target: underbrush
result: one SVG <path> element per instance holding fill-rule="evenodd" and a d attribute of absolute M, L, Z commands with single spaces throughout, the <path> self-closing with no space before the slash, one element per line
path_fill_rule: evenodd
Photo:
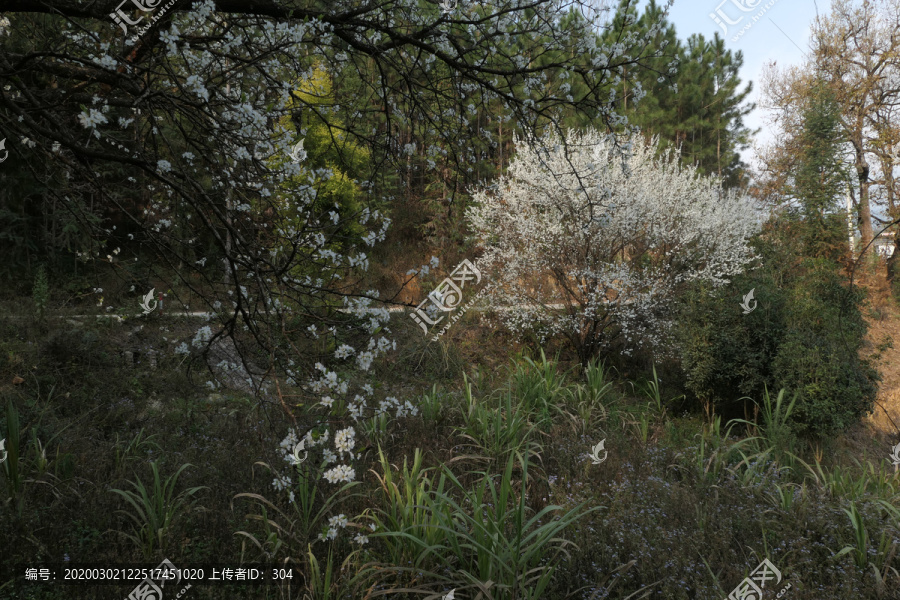
<path fill-rule="evenodd" d="M 70 587 L 57 584 L 11 585 L 15 565 L 92 563 L 104 565 L 169 561 L 180 567 L 204 563 L 268 562 L 295 570 L 289 586 L 195 585 L 185 598 L 441 598 L 454 589 L 455 599 L 722 599 L 767 558 L 782 574 L 774 593 L 789 584 L 788 599 L 898 598 L 899 478 L 878 445 L 870 457 L 822 453 L 792 430 L 793 397 L 767 391 L 757 400 L 759 418 L 733 421 L 672 413 L 674 404 L 653 372 L 634 386 L 602 363 L 570 369 L 544 356 L 515 356 L 505 371 L 471 368 L 459 374 L 453 352 L 430 347 L 400 359 L 422 364 L 415 379 L 397 383 L 419 412 L 398 418 L 390 414 L 345 424 L 359 434 L 357 479 L 344 485 L 323 479 L 326 466 L 314 452 L 286 462 L 282 441 L 295 423 L 285 419 L 278 403 L 257 402 L 239 394 L 205 394 L 189 384 L 174 358 L 162 357 L 157 370 L 125 368 L 106 358 L 117 354 L 108 337 L 72 331 L 84 362 L 52 346 L 13 340 L 3 343 L 2 381 L 24 380 L 2 387 L 0 430 L 8 457 L 0 467 L 2 598 L 122 598 L 134 586 Z"/>

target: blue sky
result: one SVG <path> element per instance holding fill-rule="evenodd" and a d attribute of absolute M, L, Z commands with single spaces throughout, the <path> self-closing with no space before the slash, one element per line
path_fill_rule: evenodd
<path fill-rule="evenodd" d="M 779 67 L 800 64 L 804 59 L 804 52 L 808 52 L 810 28 L 817 14 L 827 15 L 830 11 L 831 0 L 723 0 L 676 0 L 670 11 L 670 18 L 680 39 L 686 39 L 690 34 L 699 33 L 710 39 L 716 31 L 725 39 L 726 47 L 734 52 L 742 51 L 744 60 L 741 75 L 742 83 L 753 81 L 753 90 L 747 100 L 759 103 L 760 97 L 759 77 L 766 63 L 776 60 Z M 758 108 L 745 118 L 745 122 L 750 129 L 762 128 L 755 138 L 763 143 L 771 139 L 771 133 L 766 130 L 765 111 Z M 743 153 L 743 159 L 752 165 L 754 153 L 752 148 Z M 728 34 L 710 17 L 712 12 L 727 26 Z M 642 1 L 638 10 L 642 11 L 647 2 Z M 657 0 L 659 4 L 664 4 L 664 0 Z"/>

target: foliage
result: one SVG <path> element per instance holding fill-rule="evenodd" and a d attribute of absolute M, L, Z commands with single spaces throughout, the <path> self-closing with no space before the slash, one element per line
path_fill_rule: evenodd
<path fill-rule="evenodd" d="M 111 489 L 110 492 L 117 494 L 126 500 L 133 510 L 132 512 L 123 511 L 135 526 L 132 534 L 120 532 L 133 542 L 142 552 L 144 559 L 151 560 L 157 554 L 164 554 L 169 545 L 173 528 L 180 518 L 193 507 L 195 501 L 190 498 L 207 487 L 203 486 L 192 487 L 175 494 L 177 481 L 182 472 L 191 465 L 185 463 L 170 477 L 162 482 L 156 460 L 150 463 L 153 479 L 152 488 L 148 489 L 140 478 L 129 482 L 137 491 Z"/>
<path fill-rule="evenodd" d="M 411 590 L 404 584 L 421 580 L 414 590 L 433 592 L 434 585 L 491 598 L 517 598 L 532 600 L 544 597 L 554 573 L 568 553 L 567 548 L 573 544 L 561 537 L 564 530 L 586 515 L 602 508 L 598 506 L 584 511 L 581 504 L 567 511 L 561 506 L 549 505 L 530 515 L 524 492 L 528 478 L 528 460 L 510 454 L 498 485 L 490 472 L 484 472 L 475 489 L 460 481 L 444 464 L 439 482 L 434 486 L 424 483 L 419 496 L 423 503 L 422 524 L 409 524 L 398 530 L 387 529 L 373 537 L 386 540 L 391 546 L 403 547 L 410 554 L 412 567 L 401 566 L 406 562 L 367 565 L 365 574 L 386 583 L 388 577 L 395 578 L 400 588 Z M 513 474 L 517 458 L 521 469 L 521 490 L 517 492 Z M 445 492 L 447 481 L 453 486 Z"/>
<path fill-rule="evenodd" d="M 687 388 L 701 401 L 723 410 L 730 410 L 741 404 L 741 396 L 763 397 L 767 388 L 784 389 L 789 396 L 798 395 L 791 419 L 796 432 L 824 436 L 847 428 L 870 410 L 874 401 L 878 376 L 870 364 L 857 355 L 867 330 L 859 309 L 864 294 L 857 288 L 849 289 L 838 265 L 826 259 L 803 258 L 799 247 L 803 239 L 796 234 L 796 224 L 775 220 L 766 225 L 766 233 L 755 240 L 754 245 L 763 257 L 763 267 L 735 278 L 731 284 L 717 291 L 697 287 L 684 297 L 677 331 Z M 757 308 L 748 314 L 742 314 L 739 300 L 751 289 L 755 290 Z"/>
<path fill-rule="evenodd" d="M 472 169 L 514 126 L 533 132 L 557 126 L 565 116 L 578 115 L 611 128 L 621 128 L 613 84 L 618 67 L 634 68 L 656 52 L 639 34 L 627 33 L 613 45 L 598 41 L 597 33 L 610 28 L 603 10 L 589 2 L 507 0 L 500 6 L 465 4 L 447 16 L 434 4 L 400 0 L 361 9 L 354 3 L 314 7 L 276 0 L 269 6 L 226 7 L 204 0 L 171 10 L 147 32 L 112 25 L 107 7 L 75 8 L 62 1 L 11 13 L 2 31 L 5 55 L 29 65 L 29 73 L 13 78 L 8 65 L 0 65 L 0 77 L 11 80 L 0 120 L 10 139 L 27 140 L 15 148 L 25 163 L 56 165 L 66 181 L 44 192 L 28 219 L 30 227 L 54 238 L 57 228 L 89 246 L 55 244 L 54 253 L 90 263 L 93 277 L 143 274 L 145 279 L 167 281 L 166 288 L 188 290 L 193 310 L 206 310 L 215 316 L 191 335 L 182 332 L 178 352 L 206 361 L 268 402 L 278 394 L 281 408 L 320 436 L 306 445 L 328 462 L 322 439 L 343 434 L 354 442 L 338 449 L 341 461 L 322 475 L 331 482 L 355 478 L 357 456 L 350 422 L 376 415 L 375 431 L 386 429 L 389 408 L 400 417 L 417 414 L 411 403 L 391 396 L 375 398 L 374 386 L 364 381 L 374 361 L 397 347 L 387 334 L 388 312 L 379 302 L 384 291 L 362 285 L 373 247 L 385 238 L 391 220 L 381 208 L 401 195 L 414 176 L 455 191 L 459 173 Z M 301 138 L 307 155 L 299 163 L 285 159 Z M 56 213 L 75 212 L 75 230 Z M 206 384 L 216 389 L 226 377 L 213 376 Z M 53 69 L 43 62 L 47 52 L 55 53 Z M 150 15 L 136 15 L 131 16 L 150 25 Z M 284 397 L 300 397 L 289 406 Z"/>
<path fill-rule="evenodd" d="M 446 15 L 437 4 L 398 0 L 361 9 L 356 3 L 301 7 L 279 0 L 266 7 L 244 4 L 229 8 L 204 0 L 168 10 L 158 24 L 148 15 L 96 6 L 85 9 L 56 0 L 48 4 L 7 11 L 9 21 L 0 31 L 7 56 L 28 65 L 28 73 L 14 76 L 9 65 L 0 66 L 0 77 L 11 82 L 0 116 L 0 127 L 15 143 L 16 160 L 28 165 L 51 165 L 58 180 L 48 189 L 37 185 L 46 175 L 38 169 L 25 179 L 33 209 L 24 202 L 7 211 L 7 201 L 23 190 L 0 189 L 2 243 L 14 246 L 17 260 L 48 237 L 47 250 L 74 270 L 78 260 L 115 269 L 133 258 L 146 263 L 149 279 L 176 278 L 202 307 L 217 314 L 216 330 L 202 341 L 214 344 L 221 335 L 237 338 L 245 325 L 249 340 L 234 340 L 242 359 L 258 351 L 274 367 L 298 380 L 307 378 L 318 357 L 293 365 L 305 345 L 288 349 L 283 336 L 314 338 L 309 326 L 333 326 L 326 307 L 362 294 L 377 299 L 380 293 L 363 289 L 357 278 L 368 266 L 372 246 L 384 240 L 389 221 L 379 209 L 388 201 L 409 196 L 413 178 L 423 187 L 438 185 L 452 198 L 462 189 L 459 178 L 490 156 L 517 126 L 530 131 L 557 126 L 567 114 L 621 129 L 613 88 L 619 67 L 637 68 L 656 52 L 641 35 L 627 31 L 614 44 L 602 43 L 596 35 L 613 27 L 603 9 L 588 1 L 506 0 L 500 5 L 461 4 Z M 285 160 L 299 137 L 308 142 L 305 166 Z M 17 236 L 18 219 L 26 219 L 28 236 Z M 144 24 L 128 28 L 122 18 Z"/>
<path fill-rule="evenodd" d="M 514 307 L 503 312 L 503 323 L 517 334 L 538 329 L 543 337 L 562 334 L 576 350 L 583 365 L 599 353 L 607 353 L 621 344 L 627 354 L 637 347 L 664 347 L 670 307 L 686 283 L 700 280 L 719 287 L 754 258 L 745 239 L 758 229 L 751 203 L 734 191 L 723 191 L 715 179 L 697 177 L 696 167 L 681 167 L 672 151 L 654 159 L 656 141 L 646 145 L 639 135 L 623 141 L 630 157 L 621 164 L 611 139 L 596 131 L 569 134 L 566 139 L 551 134 L 542 142 L 549 150 L 537 152 L 521 141 L 508 173 L 493 188 L 479 191 L 467 216 L 476 234 L 487 248 L 479 263 L 499 282 L 488 295 L 495 304 Z"/>
<path fill-rule="evenodd" d="M 308 207 L 309 212 L 315 214 L 330 214 L 332 221 L 339 225 L 330 235 L 332 239 L 328 247 L 340 253 L 348 252 L 361 243 L 367 229 L 359 222 L 359 216 L 366 205 L 363 191 L 357 179 L 364 175 L 371 158 L 370 153 L 358 143 L 348 139 L 344 125 L 339 118 L 326 119 L 319 115 L 329 113 L 336 105 L 331 73 L 320 63 L 311 68 L 309 75 L 300 79 L 291 93 L 290 112 L 281 118 L 275 128 L 276 135 L 290 145 L 301 144 L 298 155 L 302 160 L 297 173 L 286 180 L 273 206 L 277 212 L 276 227 L 280 230 L 302 230 L 308 213 L 292 210 L 294 201 L 310 188 L 318 190 Z M 272 168 L 288 168 L 289 156 L 281 155 L 272 158 Z M 291 246 L 284 239 L 278 248 L 281 252 L 289 251 Z M 322 274 L 321 266 L 317 265 L 309 274 Z M 306 273 L 299 269 L 292 273 L 299 278 Z M 377 203 L 368 203 L 370 210 L 378 208 Z"/>
<path fill-rule="evenodd" d="M 430 535 L 431 516 L 446 504 L 436 495 L 433 507 L 423 501 L 439 483 L 441 464 L 448 465 L 473 497 L 482 483 L 482 475 L 467 473 L 448 461 L 461 454 L 451 428 L 464 425 L 457 408 L 466 403 L 462 379 L 439 386 L 441 424 L 409 417 L 396 422 L 393 409 L 382 451 L 399 495 L 389 499 L 372 473 L 360 474 L 348 492 L 316 475 L 302 488 L 297 469 L 283 462 L 292 484 L 272 494 L 273 478 L 250 465 L 275 451 L 281 438 L 254 414 L 240 414 L 250 398 L 209 399 L 203 391 L 190 395 L 182 377 L 168 365 L 137 373 L 146 392 L 132 404 L 122 395 L 134 396 L 118 370 L 91 363 L 61 370 L 41 348 L 4 336 L 1 371 L 38 366 L 25 383 L 12 388 L 21 411 L 26 501 L 22 517 L 0 519 L 0 539 L 11 541 L 7 552 L 0 553 L 0 567 L 33 561 L 37 551 L 57 561 L 117 563 L 123 560 L 122 551 L 137 552 L 132 545 L 113 544 L 102 532 L 121 528 L 123 522 L 110 503 L 120 497 L 94 491 L 123 486 L 113 459 L 143 426 L 142 440 L 152 437 L 178 463 L 204 464 L 187 487 L 182 475 L 175 493 L 198 484 L 211 486 L 201 501 L 208 510 L 201 518 L 184 519 L 170 537 L 168 556 L 175 564 L 262 561 L 294 568 L 290 590 L 233 584 L 234 597 L 278 596 L 351 598 L 407 596 L 437 600 L 455 586 L 457 599 L 475 597 L 468 575 L 476 573 L 439 546 L 435 548 L 445 562 L 424 555 L 423 570 L 405 562 L 422 556 L 425 546 L 400 535 L 379 535 L 394 530 L 387 515 L 409 515 L 408 534 L 419 539 Z M 816 581 L 816 586 L 792 589 L 798 600 L 839 600 L 856 597 L 877 598 L 872 566 L 860 570 L 848 555 L 829 560 L 844 545 L 854 543 L 854 535 L 843 509 L 854 500 L 869 533 L 868 559 L 875 564 L 883 532 L 886 543 L 881 573 L 889 599 L 898 559 L 889 556 L 897 527 L 872 508 L 897 505 L 897 480 L 883 440 L 861 437 L 852 445 L 826 446 L 825 460 L 811 471 L 775 469 L 775 451 L 759 457 L 762 440 L 736 438 L 744 429 L 716 415 L 709 423 L 670 409 L 663 427 L 652 421 L 646 444 L 640 443 L 629 421 L 649 399 L 632 393 L 627 381 L 596 362 L 590 374 L 568 376 L 560 393 L 568 411 L 576 412 L 569 396 L 585 402 L 599 398 L 592 408 L 593 424 L 573 432 L 564 415 L 552 413 L 551 436 L 545 436 L 540 473 L 528 465 L 528 481 L 522 486 L 518 463 L 512 477 L 513 494 L 526 493 L 526 522 L 548 505 L 565 507 L 541 520 L 542 525 L 578 505 L 604 507 L 570 524 L 557 535 L 578 545 L 568 545 L 541 598 L 639 598 L 650 591 L 665 598 L 724 597 L 759 561 L 747 549 L 765 552 L 789 581 Z M 94 456 L 97 460 L 76 460 L 74 489 L 35 484 L 31 435 L 34 410 L 41 413 L 40 440 L 72 423 L 58 438 L 59 455 Z M 504 395 L 516 383 L 501 365 L 466 354 L 481 375 L 472 379 L 473 394 L 480 400 Z M 448 478 L 442 493 L 453 498 L 470 517 L 457 516 L 458 532 L 474 537 L 473 506 Z M 147 397 L 162 394 L 186 398 L 188 402 L 164 403 L 163 418 L 142 419 Z M 311 505 L 313 521 L 305 547 L 301 539 L 300 494 L 318 487 Z M 364 565 L 384 567 L 384 581 L 353 582 Z M 593 465 L 586 454 L 604 437 L 610 457 L 601 465 Z M 322 468 L 319 441 L 300 468 Z M 434 388 L 426 373 L 413 380 L 410 395 Z M 415 461 L 412 448 L 421 448 L 420 476 L 405 478 Z M 242 497 L 233 501 L 235 490 L 259 493 L 269 504 Z M 506 465 L 487 469 L 498 487 Z M 669 398 L 670 374 L 660 383 L 662 400 Z M 52 472 L 56 443 L 44 443 Z M 484 520 L 492 503 L 489 488 L 482 499 Z M 324 530 L 334 517 L 337 536 L 332 540 Z M 238 534 L 237 529 L 252 533 L 261 546 Z M 851 459 L 868 453 L 874 466 Z M 375 449 L 375 474 L 385 475 Z M 172 332 L 161 331 L 146 341 L 153 343 Z M 46 390 L 56 372 L 57 389 L 51 394 Z M 80 389 L 92 403 L 73 400 Z M 8 433 L 0 410 L 0 438 Z M 798 458 L 808 460 L 805 446 L 798 446 Z M 488 590 L 500 597 L 508 592 L 496 586 Z M 281 474 L 278 457 L 267 462 Z M 191 327 L 172 319 L 166 327 Z M 367 544 L 354 539 L 357 532 L 369 537 Z M 447 516 L 436 516 L 437 523 L 451 525 Z M 7 319 L 6 323 L 13 332 L 20 322 Z M 505 538 L 514 538 L 509 518 Z M 311 422 L 301 413 L 298 428 Z M 54 487 L 65 493 L 58 499 L 51 495 Z M 782 414 L 792 396 L 784 393 Z M 39 397 L 31 382 L 42 382 Z M 496 360 L 496 349 L 482 350 Z M 380 531 L 373 517 L 387 524 Z M 184 416 L 193 405 L 193 419 Z"/>
<path fill-rule="evenodd" d="M 621 84 L 623 95 L 623 113 L 647 136 L 659 136 L 663 146 L 677 148 L 686 164 L 696 164 L 700 174 L 720 176 L 726 189 L 744 185 L 746 165 L 742 162 L 739 151 L 748 146 L 751 132 L 743 123 L 743 119 L 756 105 L 745 103 L 752 89 L 752 82 L 742 90 L 739 72 L 743 64 L 742 52 L 727 50 L 717 31 L 709 41 L 702 34 L 693 34 L 686 40 L 680 39 L 664 8 L 652 0 L 645 6 L 643 13 L 638 16 L 636 2 L 621 0 L 615 18 L 627 29 L 650 35 L 655 46 L 664 49 L 664 55 L 650 60 L 647 68 L 635 72 L 635 82 L 626 81 Z"/>
<path fill-rule="evenodd" d="M 810 164 L 810 153 L 796 147 L 794 138 L 805 119 L 809 125 L 809 108 L 823 108 L 825 98 L 838 118 L 839 135 L 823 143 L 820 150 L 823 157 L 831 153 L 831 145 L 838 141 L 852 175 L 851 198 L 855 214 L 850 229 L 858 227 L 863 248 L 874 239 L 872 205 L 880 195 L 888 200 L 888 212 L 892 218 L 896 215 L 898 190 L 891 174 L 897 163 L 894 149 L 900 137 L 896 119 L 896 105 L 900 92 L 891 75 L 900 65 L 900 41 L 895 34 L 900 25 L 900 6 L 893 0 L 868 0 L 862 2 L 835 0 L 827 13 L 819 14 L 811 29 L 809 51 L 803 64 L 777 67 L 773 62 L 764 76 L 766 101 L 773 110 L 779 131 L 768 158 L 767 171 L 775 174 L 775 194 L 783 194 L 780 184 L 789 176 L 803 175 L 791 166 L 798 158 Z M 818 120 L 817 128 L 824 133 L 829 127 L 827 118 Z M 819 173 L 825 184 L 828 179 L 828 167 Z M 872 166 L 880 166 L 880 175 Z"/>
<path fill-rule="evenodd" d="M 823 82 L 817 82 L 810 91 L 807 106 L 803 112 L 802 128 L 797 135 L 799 148 L 797 152 L 792 181 L 787 186 L 787 195 L 800 201 L 800 205 L 794 214 L 802 220 L 803 251 L 805 256 L 822 257 L 837 261 L 845 256 L 847 247 L 846 216 L 839 202 L 845 190 L 848 177 L 843 161 L 840 111 L 833 94 Z"/>
<path fill-rule="evenodd" d="M 45 313 L 50 294 L 49 289 L 49 283 L 47 277 L 46 269 L 44 265 L 39 265 L 34 278 L 33 297 L 35 315 L 39 321 L 44 321 Z"/>

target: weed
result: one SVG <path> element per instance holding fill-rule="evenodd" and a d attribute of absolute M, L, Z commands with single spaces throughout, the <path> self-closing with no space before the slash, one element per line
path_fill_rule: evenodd
<path fill-rule="evenodd" d="M 425 420 L 432 422 L 436 422 L 440 419 L 446 400 L 445 394 L 440 391 L 437 384 L 433 384 L 431 393 L 423 393 L 419 407 Z"/>
<path fill-rule="evenodd" d="M 779 459 L 792 461 L 797 457 L 793 454 L 796 439 L 788 422 L 793 411 L 797 400 L 796 393 L 788 406 L 784 405 L 783 399 L 785 390 L 781 388 L 774 402 L 771 398 L 767 388 L 764 391 L 762 411 L 763 425 L 759 427 L 761 436 L 757 439 L 765 443 L 765 448 L 760 446 L 759 450 L 770 449 L 774 452 L 774 457 Z M 735 419 L 730 423 L 742 423 L 747 425 L 752 429 L 758 428 L 756 423 L 742 419 Z"/>
<path fill-rule="evenodd" d="M 520 407 L 533 418 L 537 427 L 544 431 L 548 431 L 551 424 L 553 415 L 562 412 L 559 401 L 562 397 L 567 374 L 559 372 L 558 360 L 547 360 L 542 348 L 540 362 L 536 362 L 529 357 L 525 357 L 520 361 L 516 361 L 510 369 L 510 375 L 508 381 L 508 388 L 509 394 L 514 396 Z"/>
<path fill-rule="evenodd" d="M 530 439 L 535 427 L 529 420 L 527 408 L 513 400 L 513 393 L 509 390 L 501 392 L 502 396 L 498 400 L 495 408 L 482 401 L 476 401 L 471 394 L 471 386 L 466 386 L 467 410 L 464 414 L 464 426 L 455 428 L 460 436 L 468 441 L 470 446 L 492 461 L 499 461 L 514 452 L 524 450 L 527 456 L 539 456 L 541 447 L 538 442 Z M 453 460 L 474 457 L 471 455 Z"/>
<path fill-rule="evenodd" d="M 772 485 L 776 491 L 773 493 L 767 492 L 767 496 L 771 499 L 774 506 L 784 511 L 790 511 L 794 504 L 796 492 L 801 486 L 795 484 L 789 483 L 782 486 L 776 483 Z"/>
<path fill-rule="evenodd" d="M 163 482 L 156 462 L 150 462 L 153 478 L 152 489 L 148 490 L 142 480 L 129 481 L 136 491 L 113 489 L 109 491 L 122 497 L 133 507 L 133 512 L 122 511 L 134 524 L 135 528 L 133 534 L 121 533 L 134 542 L 142 552 L 145 559 L 150 560 L 156 551 L 164 554 L 168 546 L 169 536 L 175 524 L 182 514 L 192 508 L 193 504 L 189 499 L 207 486 L 199 486 L 187 489 L 175 495 L 175 489 L 179 476 L 190 464 L 183 464 L 175 474 Z"/>
<path fill-rule="evenodd" d="M 868 563 L 868 533 L 866 529 L 862 515 L 859 513 L 855 503 L 851 501 L 849 509 L 842 509 L 848 516 L 852 525 L 855 545 L 848 545 L 835 554 L 834 558 L 836 559 L 846 554 L 851 554 L 855 564 L 860 568 L 865 568 Z"/>
<path fill-rule="evenodd" d="M 371 440 L 374 445 L 383 444 L 387 443 L 388 429 L 390 418 L 386 411 L 360 421 L 360 427 L 367 439 Z"/>
<path fill-rule="evenodd" d="M 393 538 L 413 552 L 412 567 L 400 566 L 396 563 L 370 563 L 363 568 L 367 579 L 383 579 L 388 576 L 405 577 L 410 583 L 403 591 L 420 594 L 433 593 L 436 586 L 483 597 L 509 597 L 527 600 L 542 598 L 561 559 L 568 554 L 566 547 L 573 544 L 559 537 L 566 528 L 588 513 L 601 508 L 597 507 L 581 512 L 582 504 L 563 514 L 561 506 L 548 506 L 530 517 L 523 492 L 516 496 L 512 477 L 516 459 L 521 467 L 523 489 L 528 477 L 528 461 L 518 454 L 509 458 L 498 486 L 490 473 L 484 471 L 476 490 L 464 484 L 444 464 L 438 487 L 423 490 L 421 495 L 426 511 L 422 516 L 433 524 L 428 527 L 407 527 L 403 530 L 378 533 L 375 537 L 383 539 Z M 452 485 L 453 494 L 443 491 L 448 480 Z M 428 582 L 412 587 L 412 581 Z M 458 502 L 454 495 L 461 495 L 462 501 Z"/>
<path fill-rule="evenodd" d="M 115 453 L 115 466 L 116 472 L 124 468 L 130 462 L 146 456 L 149 449 L 152 445 L 161 453 L 162 449 L 153 439 L 157 435 L 150 435 L 144 438 L 144 430 L 142 427 L 138 432 L 127 444 L 123 444 L 117 432 L 114 445 Z"/>

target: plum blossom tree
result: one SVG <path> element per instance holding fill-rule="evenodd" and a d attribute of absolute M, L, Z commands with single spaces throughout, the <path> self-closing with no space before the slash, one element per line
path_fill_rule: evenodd
<path fill-rule="evenodd" d="M 495 186 L 478 190 L 466 217 L 486 249 L 479 263 L 497 282 L 489 295 L 493 304 L 505 306 L 499 317 L 514 332 L 537 331 L 543 338 L 561 334 L 573 345 L 583 363 L 618 346 L 627 354 L 640 347 L 663 350 L 668 347 L 666 333 L 671 325 L 671 307 L 681 285 L 700 279 L 719 286 L 755 259 L 746 239 L 759 229 L 759 221 L 750 200 L 736 192 L 722 190 L 720 179 L 699 177 L 694 166 L 680 166 L 678 154 L 670 150 L 658 154 L 657 138 L 648 143 L 638 135 L 628 136 L 617 146 L 627 151 L 622 157 L 611 137 L 591 130 L 562 137 L 552 133 L 538 146 L 517 140 L 517 153 L 507 173 Z"/>

